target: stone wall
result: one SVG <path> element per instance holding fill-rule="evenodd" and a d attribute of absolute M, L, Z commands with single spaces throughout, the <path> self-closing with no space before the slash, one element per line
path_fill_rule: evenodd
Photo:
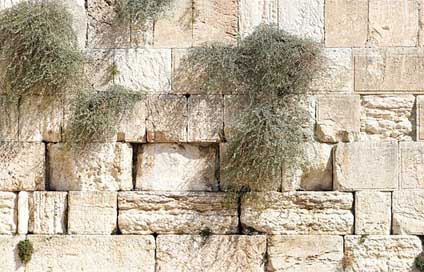
<path fill-rule="evenodd" d="M 67 124 L 67 104 L 60 100 L 46 106 L 42 97 L 26 97 L 16 107 L 6 103 L 0 95 L 0 271 L 126 271 L 354 271 L 403 272 L 414 271 L 414 258 L 423 251 L 420 236 L 424 235 L 424 142 L 424 29 L 424 1 L 417 0 L 176 0 L 163 17 L 140 28 L 133 27 L 116 32 L 111 28 L 114 0 L 63 0 L 72 12 L 80 46 L 90 58 L 85 68 L 92 85 L 101 90 L 113 83 L 148 92 L 148 99 L 137 104 L 133 112 L 124 118 L 114 139 L 90 144 L 90 150 L 82 156 L 65 149 L 63 131 Z M 190 47 L 213 42 L 236 43 L 237 34 L 247 36 L 259 23 L 273 23 L 293 34 L 312 39 L 321 44 L 326 64 L 310 85 L 318 94 L 310 98 L 311 121 L 309 127 L 311 138 L 304 152 L 310 163 L 306 168 L 283 172 L 274 187 L 244 195 L 237 200 L 229 199 L 223 191 L 225 181 L 220 179 L 221 155 L 227 142 L 231 140 L 231 131 L 238 104 L 244 98 L 231 89 L 213 95 L 178 85 L 174 78 L 181 58 Z M 17 243 L 27 237 L 35 245 L 32 260 L 26 265 L 21 264 L 17 254 Z M 114 64 L 120 73 L 107 80 L 108 71 Z M 0 0 L 0 10 L 11 6 L 15 0 Z"/>

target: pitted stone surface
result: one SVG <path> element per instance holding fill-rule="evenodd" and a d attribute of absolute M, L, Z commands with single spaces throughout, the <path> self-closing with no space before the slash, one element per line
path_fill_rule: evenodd
<path fill-rule="evenodd" d="M 18 141 L 18 117 L 19 119 L 18 103 L 9 103 L 8 98 L 5 96 L 1 95 L 1 81 L 0 84 L 0 141 Z"/>
<path fill-rule="evenodd" d="M 370 234 L 390 235 L 391 225 L 391 213 L 392 197 L 390 192 L 362 191 L 355 193 L 355 234 L 361 234 L 365 235 Z"/>
<path fill-rule="evenodd" d="M 68 207 L 67 192 L 50 192 L 38 191 L 31 194 L 30 199 L 30 207 L 29 230 L 30 233 L 39 234 L 66 234 L 67 232 L 66 220 Z"/>
<path fill-rule="evenodd" d="M 255 28 L 261 24 L 278 24 L 278 0 L 241 0 L 239 6 L 239 20 L 240 32 L 242 36 L 246 36 L 253 32 Z"/>
<path fill-rule="evenodd" d="M 144 143 L 146 140 L 147 114 L 147 110 L 146 106 L 147 102 L 143 99 L 136 101 L 131 111 L 121 118 L 118 126 L 116 139 L 112 139 L 119 141 L 135 143 Z"/>
<path fill-rule="evenodd" d="M 404 143 L 400 143 L 400 168 L 401 166 L 400 175 L 400 189 L 424 189 L 424 162 L 423 158 L 424 154 L 424 143 L 420 142 L 406 142 Z"/>
<path fill-rule="evenodd" d="M 0 235 L 11 234 L 16 234 L 17 226 L 18 222 L 17 219 L 17 194 L 10 192 L 0 192 Z"/>
<path fill-rule="evenodd" d="M 84 67 L 84 72 L 87 76 L 87 79 L 92 86 L 97 90 L 104 90 L 113 85 L 114 74 L 113 73 L 114 64 L 113 62 L 114 54 L 114 50 L 102 49 L 88 49 L 85 51 L 86 61 Z"/>
<path fill-rule="evenodd" d="M 404 191 L 397 191 L 393 192 L 393 234 L 409 234 L 424 235 L 424 190 L 406 190 Z"/>

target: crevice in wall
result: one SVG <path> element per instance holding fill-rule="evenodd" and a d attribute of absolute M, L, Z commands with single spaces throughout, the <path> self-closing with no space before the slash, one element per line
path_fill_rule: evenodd
<path fill-rule="evenodd" d="M 265 253 L 263 257 L 264 271 L 265 272 L 270 271 L 272 270 L 268 270 L 269 260 L 269 240 L 267 235 L 266 240 L 266 244 Z"/>
<path fill-rule="evenodd" d="M 138 156 L 138 152 L 139 148 L 143 148 L 137 144 L 131 144 L 132 148 L 133 155 L 132 162 L 132 178 L 133 190 L 137 189 L 136 188 L 136 184 L 137 170 Z"/>
<path fill-rule="evenodd" d="M 45 179 L 45 190 L 49 191 L 51 190 L 50 181 L 50 173 L 49 168 L 50 170 L 50 164 L 48 146 L 49 143 L 45 141 L 43 141 L 44 147 L 44 152 L 45 150 L 44 157 L 45 165 L 44 169 Z"/>

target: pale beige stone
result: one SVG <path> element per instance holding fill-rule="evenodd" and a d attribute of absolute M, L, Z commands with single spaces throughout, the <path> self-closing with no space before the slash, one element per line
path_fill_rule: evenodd
<path fill-rule="evenodd" d="M 416 99 L 416 140 L 419 141 L 424 141 L 424 96 L 419 95 Z"/>
<path fill-rule="evenodd" d="M 119 72 L 115 78 L 114 83 L 122 85 L 135 91 L 154 93 L 166 93 L 170 92 L 171 84 L 171 66 L 172 62 L 171 55 L 171 49 L 116 49 L 114 61 Z"/>
<path fill-rule="evenodd" d="M 106 191 L 129 190 L 133 189 L 132 178 L 132 149 L 129 144 L 117 143 L 111 143 L 99 144 L 93 143 L 82 153 L 78 153 L 68 148 L 62 144 L 48 144 L 50 184 L 52 190 L 77 191 Z"/>
<path fill-rule="evenodd" d="M 331 96 L 325 95 L 327 96 L 320 96 L 317 101 L 317 114 L 316 135 L 319 141 L 323 142 L 332 143 L 341 142 L 339 141 L 347 142 L 352 141 L 359 136 L 360 128 L 360 112 L 361 108 L 360 97 L 355 95 L 347 95 Z"/>
<path fill-rule="evenodd" d="M 7 96 L 0 95 L 0 141 L 18 141 L 18 117 L 19 113 L 18 108 L 18 103 L 16 102 L 14 103 L 8 100 Z M 1 89 L 0 92 L 1 95 Z"/>
<path fill-rule="evenodd" d="M 375 46 L 416 46 L 418 41 L 418 22 L 418 8 L 417 1 L 413 0 L 369 0 L 369 19 L 368 44 Z"/>
<path fill-rule="evenodd" d="M 217 142 L 221 141 L 223 132 L 223 125 L 224 103 L 222 96 L 214 95 L 191 95 L 188 100 L 188 142 Z"/>
<path fill-rule="evenodd" d="M 324 37 L 324 0 L 299 0 L 295 1 L 289 0 L 279 0 L 279 27 L 289 33 L 299 37 L 308 38 L 317 42 L 323 41 Z"/>
<path fill-rule="evenodd" d="M 351 272 L 376 271 L 405 272 L 415 272 L 414 263 L 415 258 L 421 253 L 422 247 L 420 239 L 415 236 L 403 236 L 371 235 L 369 236 L 345 236 L 345 257 L 343 262 L 345 269 L 344 271 Z"/>
<path fill-rule="evenodd" d="M 127 142 L 138 143 L 142 143 L 146 142 L 146 138 L 147 118 L 148 112 L 147 103 L 144 98 L 135 102 L 131 110 L 122 117 L 117 128 L 117 134 L 114 140 Z"/>
<path fill-rule="evenodd" d="M 369 140 L 373 141 L 394 139 L 402 141 L 410 141 L 413 139 L 415 112 L 415 96 L 411 95 L 390 96 L 378 95 L 367 95 L 361 97 L 361 133 L 360 138 L 364 140 Z"/>
<path fill-rule="evenodd" d="M 264 259 L 266 252 L 266 236 L 212 235 L 207 237 L 203 237 L 199 235 L 159 235 L 157 239 L 157 252 L 156 256 L 157 264 L 157 271 L 165 272 L 184 271 L 190 272 L 195 271 L 219 272 L 224 271 L 232 272 L 241 271 L 264 271 Z"/>
<path fill-rule="evenodd" d="M 242 197 L 241 204 L 241 212 L 240 219 L 245 232 L 264 232 L 268 234 L 287 234 L 291 235 L 298 234 L 318 234 L 322 235 L 335 234 L 351 234 L 353 230 L 354 217 L 352 213 L 353 201 L 353 195 L 350 193 L 326 192 L 291 192 L 287 193 L 269 192 L 264 193 L 250 193 Z"/>
<path fill-rule="evenodd" d="M 0 235 L 9 234 L 16 234 L 18 221 L 17 222 L 18 217 L 17 210 L 17 194 L 10 192 L 0 192 Z"/>
<path fill-rule="evenodd" d="M 368 0 L 325 0 L 325 43 L 326 47 L 364 47 L 367 41 L 368 23 Z"/>
<path fill-rule="evenodd" d="M 157 48 L 184 48 L 192 46 L 193 32 L 193 15 L 192 0 L 176 0 L 171 2 L 171 5 L 165 13 L 155 22 L 154 33 L 154 46 Z"/>
<path fill-rule="evenodd" d="M 413 142 L 405 143 L 400 143 L 400 168 L 401 166 L 400 175 L 400 189 L 424 189 L 424 143 Z"/>
<path fill-rule="evenodd" d="M 218 190 L 218 182 L 215 176 L 216 168 L 216 148 L 213 146 L 205 146 L 185 144 L 147 144 L 142 146 L 139 150 L 137 161 L 137 167 L 136 188 L 141 190 L 166 191 L 214 191 Z"/>
<path fill-rule="evenodd" d="M 241 0 L 239 4 L 239 23 L 240 33 L 242 37 L 247 36 L 253 32 L 255 28 L 261 24 L 278 24 L 278 0 Z"/>
<path fill-rule="evenodd" d="M 394 234 L 409 234 L 424 235 L 424 190 L 406 190 L 404 191 L 397 191 L 393 192 L 393 226 L 392 226 Z"/>
<path fill-rule="evenodd" d="M 30 211 L 30 195 L 28 192 L 22 191 L 18 193 L 18 200 L 17 204 L 18 210 L 18 221 L 17 234 L 22 235 L 27 234 L 28 232 L 29 223 Z"/>
<path fill-rule="evenodd" d="M 25 272 L 56 271 L 65 271 L 72 272 L 83 271 L 122 272 L 155 272 L 155 241 L 153 236 L 126 236 L 122 235 L 116 236 L 92 235 L 66 235 L 59 236 L 29 235 L 29 240 L 33 243 L 34 249 L 31 262 L 27 264 Z"/>
<path fill-rule="evenodd" d="M 1 0 L 0 3 L 0 10 L 1 10 L 5 9 L 10 8 L 14 5 L 20 2 L 20 0 Z"/>
<path fill-rule="evenodd" d="M 193 45 L 198 46 L 204 43 L 210 43 L 217 42 L 233 44 L 236 42 L 236 38 L 238 27 L 238 0 L 193 0 Z"/>
<path fill-rule="evenodd" d="M 309 272 L 322 271 L 342 271 L 343 247 L 343 236 L 321 235 L 289 235 L 287 236 L 279 235 L 270 236 L 268 240 L 268 271 L 282 272 L 289 271 Z"/>
<path fill-rule="evenodd" d="M 120 231 L 124 234 L 149 234 L 153 233 L 164 234 L 198 234 L 204 229 L 209 228 L 210 232 L 214 234 L 225 234 L 236 233 L 238 225 L 237 206 L 235 200 L 231 199 L 224 193 L 192 192 L 163 192 L 159 193 L 155 192 L 118 192 L 118 223 Z"/>
<path fill-rule="evenodd" d="M 418 41 L 418 46 L 424 46 L 424 1 L 422 0 L 418 0 L 420 1 L 417 1 L 419 13 L 418 16 L 419 22 Z"/>
<path fill-rule="evenodd" d="M 133 23 L 130 27 L 130 34 L 131 32 L 130 42 L 131 48 L 141 48 L 152 47 L 154 43 L 154 26 L 155 28 L 154 21 L 151 19 L 147 19 L 143 22 Z"/>
<path fill-rule="evenodd" d="M 72 27 L 76 36 L 78 45 L 81 50 L 85 49 L 86 42 L 87 30 L 87 26 L 88 18 L 85 6 L 85 0 L 60 0 L 64 5 L 72 17 Z"/>
<path fill-rule="evenodd" d="M 24 235 L 20 236 L 16 236 L 0 235 L 0 267 L 2 271 L 7 272 L 25 272 L 25 266 L 21 262 L 18 253 L 17 245 L 20 241 L 25 239 Z M 2 3 L 0 0 L 0 4 Z"/>
<path fill-rule="evenodd" d="M 68 192 L 46 192 L 38 191 L 32 193 L 30 200 L 30 207 L 29 230 L 30 233 L 39 234 L 66 234 L 66 219 L 68 206 L 67 199 Z"/>
<path fill-rule="evenodd" d="M 172 49 L 172 67 L 171 88 L 171 92 L 177 94 L 199 93 L 201 90 L 192 87 L 186 82 L 191 82 L 191 78 L 187 76 L 193 69 L 186 64 L 186 58 L 190 50 L 186 48 L 183 49 L 176 48 Z"/>
<path fill-rule="evenodd" d="M 114 54 L 114 50 L 100 49 L 87 49 L 85 52 L 86 57 L 86 61 L 84 65 L 84 72 L 87 76 L 87 79 L 91 85 L 97 90 L 105 90 L 113 84 L 115 66 L 113 62 Z M 115 71 L 116 72 L 120 71 Z"/>
<path fill-rule="evenodd" d="M 356 142 L 354 143 L 339 143 L 335 149 L 334 158 L 334 189 L 342 191 L 352 191 L 368 189 L 377 189 L 390 191 L 398 188 L 398 144 L 395 142 Z"/>
<path fill-rule="evenodd" d="M 43 143 L 32 143 L 10 142 L 0 142 L 0 191 L 17 191 L 24 190 L 29 191 L 40 190 L 44 190 L 45 186 L 45 147 Z"/>
<path fill-rule="evenodd" d="M 355 193 L 355 234 L 362 234 L 364 235 L 373 234 L 390 235 L 391 225 L 391 192 L 361 191 L 360 191 Z"/>
<path fill-rule="evenodd" d="M 186 97 L 173 95 L 153 95 L 148 98 L 147 105 L 148 116 L 147 119 L 147 142 L 187 142 L 188 111 Z"/>
<path fill-rule="evenodd" d="M 68 229 L 68 234 L 103 234 L 105 235 L 115 233 L 117 229 L 117 192 L 70 192 L 69 196 Z"/>

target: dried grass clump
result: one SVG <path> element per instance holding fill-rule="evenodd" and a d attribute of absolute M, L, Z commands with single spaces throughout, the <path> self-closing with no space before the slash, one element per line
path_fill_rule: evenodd
<path fill-rule="evenodd" d="M 32 242 L 27 239 L 20 241 L 17 246 L 18 248 L 18 254 L 22 263 L 26 264 L 30 261 L 34 250 L 33 247 Z"/>
<path fill-rule="evenodd" d="M 116 5 L 117 21 L 121 24 L 127 24 L 132 25 L 134 24 L 139 25 L 144 25 L 145 21 L 157 19 L 169 6 L 172 0 L 117 0 Z"/>

